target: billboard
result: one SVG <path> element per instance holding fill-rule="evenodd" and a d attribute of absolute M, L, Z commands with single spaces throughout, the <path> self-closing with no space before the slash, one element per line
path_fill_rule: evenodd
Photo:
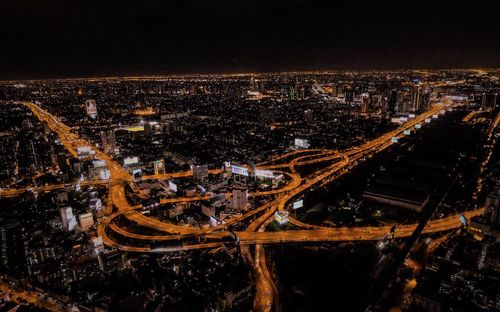
<path fill-rule="evenodd" d="M 257 169 L 255 170 L 255 174 L 257 177 L 268 178 L 273 178 L 274 176 L 273 171 L 269 170 L 261 170 Z"/>
<path fill-rule="evenodd" d="M 415 124 L 415 129 L 421 129 L 421 125 L 422 124 L 419 123 Z"/>
<path fill-rule="evenodd" d="M 136 164 L 140 161 L 139 160 L 137 156 L 132 156 L 124 158 L 124 165 L 131 165 Z"/>
<path fill-rule="evenodd" d="M 410 135 L 411 133 L 411 131 L 407 129 L 403 131 L 403 134 L 406 135 Z"/>
<path fill-rule="evenodd" d="M 430 118 L 426 118 L 425 121 L 425 123 L 430 123 L 431 121 L 431 119 Z"/>
<path fill-rule="evenodd" d="M 432 114 L 432 119 L 437 119 L 438 117 L 437 113 L 436 115 L 435 113 L 433 116 Z"/>
<path fill-rule="evenodd" d="M 292 206 L 293 209 L 298 209 L 303 207 L 303 200 L 298 200 L 294 202 Z"/>
<path fill-rule="evenodd" d="M 308 140 L 306 139 L 295 138 L 294 143 L 294 144 L 296 147 L 305 148 L 309 148 L 310 144 Z"/>
<path fill-rule="evenodd" d="M 397 137 L 392 137 L 391 140 L 392 143 L 397 143 L 399 138 Z"/>
<path fill-rule="evenodd" d="M 400 119 L 403 123 L 404 122 L 408 121 L 408 117 L 400 117 Z"/>
<path fill-rule="evenodd" d="M 242 175 L 244 176 L 248 176 L 248 169 L 240 166 L 237 166 L 233 164 L 231 168 L 231 172 L 234 174 Z"/>
<path fill-rule="evenodd" d="M 412 113 L 413 114 L 409 114 L 408 116 L 411 120 L 412 119 L 416 117 L 416 115 Z"/>
<path fill-rule="evenodd" d="M 466 217 L 462 214 L 460 214 L 459 217 L 460 222 L 465 226 L 467 226 L 467 221 Z"/>
<path fill-rule="evenodd" d="M 177 192 L 178 190 L 177 186 L 174 182 L 170 181 L 168 181 L 169 189 L 173 192 Z"/>
<path fill-rule="evenodd" d="M 106 167 L 106 161 L 104 160 L 96 160 L 92 161 L 92 163 L 94 168 L 99 168 Z"/>
<path fill-rule="evenodd" d="M 140 169 L 136 169 L 132 171 L 133 179 L 136 182 L 142 180 L 142 170 Z"/>

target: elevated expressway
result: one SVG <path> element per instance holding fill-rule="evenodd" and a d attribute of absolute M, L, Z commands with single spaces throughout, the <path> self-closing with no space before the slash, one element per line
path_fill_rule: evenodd
<path fill-rule="evenodd" d="M 112 214 L 99 225 L 98 232 L 106 245 L 130 252 L 161 253 L 188 250 L 220 247 L 228 242 L 227 238 L 236 236 L 244 260 L 251 267 L 252 275 L 256 281 L 257 292 L 253 308 L 258 311 L 270 310 L 276 294 L 276 290 L 266 266 L 263 244 L 335 241 L 381 240 L 390 230 L 389 226 L 329 228 L 310 225 L 290 218 L 290 222 L 304 229 L 292 231 L 265 232 L 265 227 L 272 219 L 275 211 L 285 211 L 293 200 L 312 188 L 326 184 L 348 172 L 359 163 L 392 145 L 392 138 L 400 136 L 406 130 L 412 129 L 417 124 L 447 108 L 448 105 L 437 105 L 430 110 L 410 120 L 398 128 L 359 146 L 342 152 L 323 149 L 297 150 L 275 157 L 268 161 L 257 164 L 258 169 L 280 170 L 288 176 L 289 183 L 280 189 L 250 194 L 250 196 L 267 196 L 269 202 L 242 215 L 214 228 L 201 230 L 193 227 L 175 225 L 147 217 L 140 213 L 141 206 L 131 206 L 126 199 L 124 185 L 132 181 L 130 174 L 108 155 L 97 150 L 97 158 L 107 161 L 111 174 L 111 181 L 85 181 L 81 184 L 102 184 L 110 186 L 110 198 L 117 211 Z M 81 138 L 56 118 L 33 103 L 22 103 L 32 111 L 37 118 L 48 122 L 50 129 L 58 134 L 63 144 L 72 155 L 76 157 L 76 146 L 93 146 Z M 462 226 L 457 215 L 453 215 L 446 218 L 430 220 L 424 230 L 424 234 L 451 230 Z M 116 222 L 122 216 L 140 226 L 153 229 L 160 234 L 149 235 L 132 232 L 119 226 Z M 327 165 L 306 177 L 301 177 L 295 168 L 310 164 Z M 397 225 L 395 237 L 402 238 L 411 236 L 417 224 Z M 192 172 L 186 171 L 152 176 L 145 176 L 144 179 L 166 179 L 192 176 Z M 180 203 L 209 199 L 206 197 L 162 199 L 162 203 Z M 227 231 L 230 227 L 246 220 L 251 220 L 245 231 Z M 24 190 L 0 190 L 0 196 L 12 196 Z M 462 213 L 468 218 L 482 213 L 482 208 Z M 55 189 L 62 186 L 49 186 L 36 189 L 42 191 Z M 116 237 L 124 237 L 124 243 L 117 242 Z M 221 171 L 213 170 L 211 174 L 219 174 Z M 179 244 L 168 245 L 168 240 Z M 493 126 L 498 126 L 498 116 Z"/>
<path fill-rule="evenodd" d="M 111 239 L 108 235 L 106 229 L 111 230 L 122 236 L 143 241 L 162 241 L 183 239 L 198 236 L 208 239 L 230 235 L 225 229 L 231 226 L 265 211 L 266 220 L 271 218 L 275 210 L 283 211 L 287 209 L 291 201 L 310 189 L 347 173 L 354 166 L 368 157 L 383 150 L 392 144 L 391 139 L 400 135 L 404 131 L 412 128 L 446 107 L 445 105 L 436 105 L 434 108 L 410 120 L 400 127 L 362 145 L 342 152 L 323 149 L 299 150 L 278 156 L 257 165 L 258 169 L 287 169 L 291 172 L 281 171 L 289 177 L 289 183 L 280 189 L 270 191 L 251 193 L 250 196 L 279 196 L 270 202 L 226 223 L 215 228 L 205 230 L 163 222 L 140 213 L 141 206 L 131 206 L 126 199 L 124 184 L 132 181 L 131 175 L 112 158 L 98 149 L 96 152 L 97 158 L 107 161 L 112 177 L 110 181 L 83 181 L 82 184 L 102 184 L 110 186 L 110 197 L 117 210 L 99 228 L 106 244 L 131 251 L 140 246 L 122 246 Z M 266 244 L 275 242 L 320 241 L 324 239 L 353 240 L 378 239 L 388 233 L 386 228 L 322 228 L 305 235 L 305 231 L 268 233 L 264 232 L 254 232 L 258 227 L 253 230 L 250 226 L 249 231 L 237 233 L 241 244 Z M 23 102 L 22 104 L 29 108 L 37 118 L 48 123 L 50 129 L 58 134 L 62 143 L 73 156 L 77 157 L 76 150 L 77 146 L 92 146 L 92 144 L 82 139 L 58 119 L 33 103 Z M 151 228 L 166 234 L 154 235 L 135 234 L 120 228 L 113 222 L 119 216 L 123 216 L 140 226 Z M 301 178 L 295 167 L 311 164 L 330 163 L 327 167 L 318 170 L 306 178 Z M 163 179 L 187 177 L 192 175 L 192 171 L 186 171 L 144 177 L 144 179 Z M 162 199 L 161 203 L 179 203 L 206 200 L 206 196 Z M 184 244 L 186 248 L 206 248 L 206 244 Z M 2 190 L 0 195 L 4 196 L 16 193 L 23 190 Z M 291 218 L 291 222 L 301 227 L 310 228 L 312 227 Z M 55 189 L 63 185 L 38 188 L 43 191 Z M 212 170 L 211 174 L 220 174 L 221 170 Z M 452 223 L 445 224 L 452 228 L 458 224 Z M 284 163 L 279 161 L 290 159 Z M 145 252 L 141 248 L 136 251 Z M 159 251 L 151 248 L 151 252 Z"/>

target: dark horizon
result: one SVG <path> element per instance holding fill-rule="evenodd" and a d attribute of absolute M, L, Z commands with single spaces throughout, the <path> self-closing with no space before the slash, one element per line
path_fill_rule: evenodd
<path fill-rule="evenodd" d="M 31 0 L 6 2 L 0 13 L 0 32 L 3 42 L 0 54 L 0 80 L 60 79 L 65 78 L 234 73 L 253 73 L 315 71 L 341 71 L 488 68 L 500 68 L 500 34 L 495 3 L 488 1 L 465 2 L 449 1 L 424 1 L 399 5 L 387 1 L 365 4 L 359 2 L 337 3 L 301 0 L 285 1 L 270 1 L 252 0 L 236 2 L 223 0 L 207 2 L 195 0 L 181 1 L 166 1 L 154 0 L 147 3 L 99 1 L 72 1 L 50 0 L 41 3 Z"/>
<path fill-rule="evenodd" d="M 47 77 L 8 79 L 0 79 L 1 82 L 44 81 L 71 80 L 83 80 L 100 79 L 104 80 L 109 79 L 157 79 L 182 77 L 205 76 L 233 76 L 256 75 L 269 75 L 292 74 L 299 75 L 316 74 L 345 73 L 349 72 L 356 73 L 385 72 L 428 71 L 473 71 L 477 70 L 494 71 L 499 71 L 500 67 L 479 67 L 461 68 L 457 67 L 455 68 L 400 68 L 372 69 L 329 69 L 277 71 L 259 71 L 219 72 L 190 72 L 168 73 L 123 74 L 109 75 L 94 75 Z"/>

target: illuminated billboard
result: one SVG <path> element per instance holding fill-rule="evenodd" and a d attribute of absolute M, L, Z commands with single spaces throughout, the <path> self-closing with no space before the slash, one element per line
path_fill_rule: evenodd
<path fill-rule="evenodd" d="M 293 209 L 298 209 L 303 207 L 303 200 L 298 200 L 294 202 L 292 206 Z"/>
<path fill-rule="evenodd" d="M 261 170 L 257 169 L 255 170 L 255 174 L 257 177 L 268 178 L 273 178 L 274 176 L 273 171 L 269 170 Z"/>
<path fill-rule="evenodd" d="M 132 171 L 132 173 L 134 181 L 138 181 L 142 180 L 142 170 L 140 169 L 136 169 Z"/>
<path fill-rule="evenodd" d="M 124 158 L 124 165 L 131 165 L 136 164 L 140 161 L 139 160 L 137 156 L 130 156 L 132 157 L 128 157 Z"/>
<path fill-rule="evenodd" d="M 460 214 L 459 217 L 460 222 L 465 226 L 467 226 L 467 221 L 466 217 L 462 214 Z"/>
<path fill-rule="evenodd" d="M 418 123 L 416 124 L 415 125 L 416 130 L 417 129 L 421 129 L 421 125 L 422 124 Z"/>
<path fill-rule="evenodd" d="M 397 143 L 399 138 L 397 137 L 392 137 L 391 140 L 392 143 Z"/>
<path fill-rule="evenodd" d="M 427 118 L 425 119 L 425 123 L 430 123 L 431 121 L 431 119 Z"/>
<path fill-rule="evenodd" d="M 439 115 L 436 114 L 432 115 L 432 117 L 433 119 L 437 119 L 439 117 L 437 116 Z"/>
<path fill-rule="evenodd" d="M 408 121 L 408 117 L 400 117 L 400 119 L 403 123 L 404 122 Z"/>
<path fill-rule="evenodd" d="M 306 139 L 295 138 L 295 139 L 294 143 L 296 147 L 305 148 L 309 148 L 310 144 L 308 140 Z"/>
<path fill-rule="evenodd" d="M 413 114 L 409 114 L 408 116 L 411 120 L 412 119 L 416 117 L 416 115 L 412 113 Z"/>
<path fill-rule="evenodd" d="M 173 192 L 177 192 L 178 190 L 177 186 L 174 182 L 170 181 L 168 181 L 169 189 Z"/>
<path fill-rule="evenodd" d="M 96 160 L 92 161 L 92 163 L 94 168 L 99 168 L 106 167 L 106 161 L 104 160 Z"/>
<path fill-rule="evenodd" d="M 248 169 L 240 166 L 237 166 L 233 164 L 231 168 L 231 172 L 234 174 L 242 175 L 244 176 L 248 176 Z"/>
<path fill-rule="evenodd" d="M 410 135 L 411 133 L 411 131 L 407 129 L 403 131 L 403 134 L 406 135 Z"/>

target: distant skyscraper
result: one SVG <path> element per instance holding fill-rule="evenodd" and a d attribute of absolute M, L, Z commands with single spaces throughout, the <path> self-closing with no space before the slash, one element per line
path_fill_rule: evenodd
<path fill-rule="evenodd" d="M 331 96 L 336 97 L 338 96 L 338 90 L 336 85 L 332 85 L 331 88 Z"/>
<path fill-rule="evenodd" d="M 492 225 L 500 226 L 500 183 L 497 183 L 493 190 L 488 196 L 486 200 L 485 207 L 485 215 L 487 219 L 488 222 Z"/>
<path fill-rule="evenodd" d="M 310 123 L 314 121 L 314 114 L 313 110 L 309 109 L 306 109 L 304 112 L 304 118 L 306 123 Z"/>
<path fill-rule="evenodd" d="M 114 154 L 118 153 L 118 149 L 117 149 L 114 131 L 110 130 L 106 130 L 108 131 L 101 131 L 101 134 L 102 148 L 104 152 L 110 154 Z"/>
<path fill-rule="evenodd" d="M 97 117 L 97 109 L 95 100 L 86 100 L 85 103 L 86 112 L 88 116 L 94 119 Z"/>
<path fill-rule="evenodd" d="M 242 186 L 235 186 L 232 191 L 232 208 L 236 210 L 245 211 L 247 210 L 248 192 L 247 188 Z"/>
<path fill-rule="evenodd" d="M 43 121 L 42 123 L 43 131 L 45 135 L 49 135 L 50 134 L 50 130 L 49 125 L 47 121 Z"/>
<path fill-rule="evenodd" d="M 397 90 L 391 90 L 388 100 L 388 111 L 392 114 L 394 114 L 396 111 L 397 102 L 398 94 Z"/>
<path fill-rule="evenodd" d="M 365 93 L 364 92 L 361 96 L 361 113 L 366 114 L 369 112 L 370 106 L 370 99 L 369 94 Z"/>
<path fill-rule="evenodd" d="M 354 100 L 354 90 L 352 88 L 349 88 L 345 89 L 345 102 L 348 103 L 352 103 Z"/>

